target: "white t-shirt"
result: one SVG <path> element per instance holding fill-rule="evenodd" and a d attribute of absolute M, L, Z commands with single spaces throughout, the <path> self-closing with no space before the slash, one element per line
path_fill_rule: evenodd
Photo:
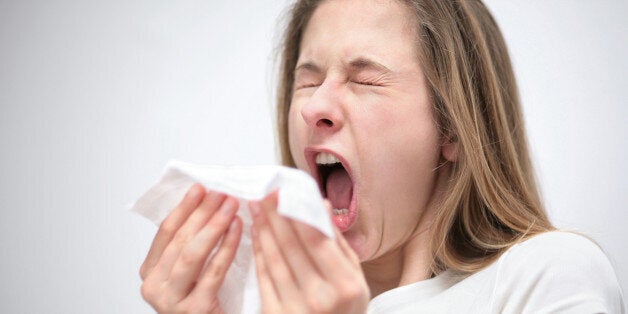
<path fill-rule="evenodd" d="M 368 313 L 379 313 L 624 313 L 624 306 L 620 287 L 613 269 L 607 257 L 596 244 L 584 237 L 573 233 L 563 232 L 548 232 L 534 237 L 512 247 L 490 266 L 464 279 L 458 279 L 447 271 L 433 278 L 390 290 L 375 297 L 369 304 Z"/>

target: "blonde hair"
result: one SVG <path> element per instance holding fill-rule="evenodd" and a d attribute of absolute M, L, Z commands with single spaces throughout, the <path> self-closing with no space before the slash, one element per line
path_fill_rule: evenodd
<path fill-rule="evenodd" d="M 433 259 L 432 272 L 436 274 L 448 268 L 463 274 L 475 272 L 491 263 L 510 246 L 526 238 L 553 229 L 540 200 L 529 155 L 517 88 L 507 48 L 498 26 L 484 4 L 478 0 L 399 0 L 410 8 L 416 17 L 420 62 L 430 90 L 436 117 L 442 136 L 457 143 L 457 160 L 453 164 L 450 183 L 433 225 Z M 306 25 L 321 0 L 300 0 L 292 8 L 281 49 L 280 78 L 278 89 L 277 123 L 282 164 L 295 167 L 288 140 L 288 117 L 293 89 L 294 71 L 299 54 L 299 46 Z"/>

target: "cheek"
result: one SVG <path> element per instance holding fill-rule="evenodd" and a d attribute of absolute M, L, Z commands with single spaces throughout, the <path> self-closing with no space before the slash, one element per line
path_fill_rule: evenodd
<path fill-rule="evenodd" d="M 306 133 L 305 123 L 296 104 L 292 104 L 290 108 L 288 119 L 288 135 L 290 151 L 296 164 L 298 168 L 302 168 L 305 166 L 305 162 L 303 154 L 304 145 L 306 138 Z"/>
<path fill-rule="evenodd" d="M 439 135 L 436 124 L 432 118 L 428 103 L 424 103 L 421 107 L 399 108 L 404 110 L 388 111 L 379 113 L 379 119 L 374 121 L 377 129 L 370 132 L 377 132 L 378 136 L 369 136 L 368 149 L 371 157 L 363 161 L 368 167 L 368 174 L 366 178 L 369 182 L 369 192 L 374 193 L 373 197 L 382 208 L 396 208 L 401 220 L 406 220 L 415 214 L 418 210 L 422 210 L 431 197 L 434 177 L 434 170 L 438 165 L 440 152 L 439 145 Z"/>
<path fill-rule="evenodd" d="M 381 110 L 373 114 L 365 128 L 357 132 L 364 132 L 364 138 L 367 139 L 367 145 L 380 147 L 375 150 L 377 155 L 382 155 L 391 160 L 395 160 L 401 168 L 416 166 L 422 163 L 432 163 L 438 159 L 438 153 L 439 133 L 434 119 L 433 119 L 429 104 L 424 104 L 417 108 L 401 108 L 402 110 Z"/>

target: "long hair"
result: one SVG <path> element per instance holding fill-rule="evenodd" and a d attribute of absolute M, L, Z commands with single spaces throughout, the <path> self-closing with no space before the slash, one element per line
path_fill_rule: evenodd
<path fill-rule="evenodd" d="M 448 268 L 463 274 L 473 273 L 493 262 L 500 254 L 517 242 L 539 233 L 553 229 L 541 203 L 529 154 L 517 87 L 506 45 L 498 26 L 488 10 L 480 0 L 399 0 L 415 14 L 419 60 L 428 85 L 440 134 L 457 143 L 457 159 L 453 164 L 447 192 L 439 207 L 432 229 L 433 273 L 437 274 Z M 282 164 L 294 167 L 295 163 L 290 152 L 288 137 L 288 117 L 292 95 L 295 68 L 299 55 L 299 48 L 304 29 L 321 0 L 302 0 L 295 3 L 290 12 L 280 51 L 280 74 L 277 97 L 277 128 Z"/>

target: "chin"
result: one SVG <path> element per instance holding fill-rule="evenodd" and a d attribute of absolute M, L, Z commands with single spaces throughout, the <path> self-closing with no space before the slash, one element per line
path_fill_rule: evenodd
<path fill-rule="evenodd" d="M 368 243 L 367 236 L 361 232 L 356 230 L 358 228 L 353 228 L 342 233 L 343 236 L 349 245 L 353 250 L 359 258 L 360 262 L 364 262 L 370 260 L 375 252 L 370 252 L 372 251 L 369 247 Z M 353 227 L 358 227 L 357 224 Z"/>

